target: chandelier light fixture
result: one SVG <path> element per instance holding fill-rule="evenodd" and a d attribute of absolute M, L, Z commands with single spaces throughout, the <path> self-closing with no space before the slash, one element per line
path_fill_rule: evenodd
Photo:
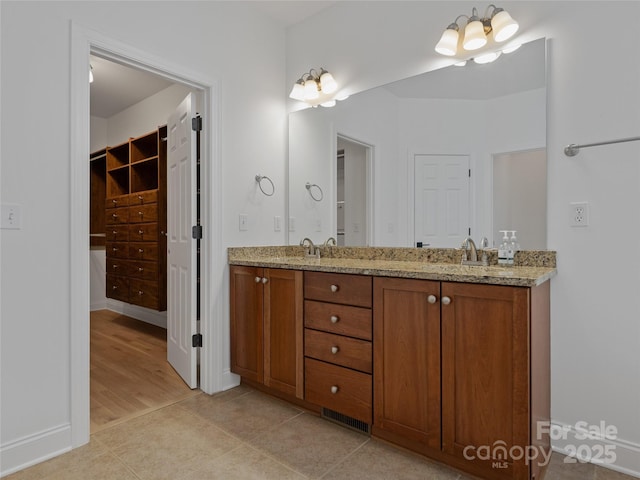
<path fill-rule="evenodd" d="M 318 105 L 329 107 L 336 105 L 336 100 L 333 95 L 336 91 L 338 86 L 331 73 L 321 67 L 319 74 L 315 69 L 311 69 L 308 73 L 303 74 L 294 84 L 289 97 L 296 100 L 303 101 L 314 107 Z"/>
<path fill-rule="evenodd" d="M 481 48 L 487 44 L 489 34 L 493 33 L 493 40 L 498 43 L 506 41 L 516 33 L 519 27 L 518 23 L 503 9 L 491 4 L 487 8 L 483 17 L 479 17 L 477 9 L 473 7 L 471 16 L 460 15 L 445 30 L 435 48 L 436 52 L 448 56 L 454 56 L 460 53 L 459 45 L 463 50 L 472 51 Z M 462 18 L 466 18 L 467 22 L 461 37 L 460 35 L 460 27 L 457 22 Z"/>

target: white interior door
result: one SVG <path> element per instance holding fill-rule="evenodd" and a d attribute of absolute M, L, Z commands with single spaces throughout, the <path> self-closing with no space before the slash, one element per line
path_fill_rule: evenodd
<path fill-rule="evenodd" d="M 460 246 L 462 242 L 468 235 L 470 223 L 469 204 L 469 157 L 462 155 L 442 155 L 414 154 L 414 181 L 415 203 L 414 208 L 415 242 L 422 242 L 424 247 L 445 248 L 455 248 Z"/>
<path fill-rule="evenodd" d="M 192 336 L 197 333 L 197 264 L 196 240 L 192 238 L 192 226 L 196 225 L 196 154 L 196 133 L 192 128 L 192 120 L 195 116 L 195 97 L 190 93 L 169 118 L 167 130 L 168 139 L 167 152 L 167 264 L 168 274 L 167 297 L 167 349 L 168 361 L 191 388 L 198 387 L 197 368 L 198 350 L 192 346 Z"/>

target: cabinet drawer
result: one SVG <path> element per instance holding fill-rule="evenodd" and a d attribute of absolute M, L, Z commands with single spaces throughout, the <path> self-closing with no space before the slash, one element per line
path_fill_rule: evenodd
<path fill-rule="evenodd" d="M 158 286 L 157 282 L 148 281 L 131 278 L 129 281 L 129 302 L 144 307 L 157 309 L 158 304 Z"/>
<path fill-rule="evenodd" d="M 304 350 L 305 356 L 368 373 L 372 373 L 372 346 L 371 342 L 309 329 L 305 329 L 304 342 Z"/>
<path fill-rule="evenodd" d="M 106 262 L 106 273 L 114 275 L 127 276 L 130 274 L 130 261 L 117 258 L 113 258 L 107 257 Z"/>
<path fill-rule="evenodd" d="M 158 223 L 142 223 L 140 224 L 133 224 L 129 226 L 129 240 L 137 242 L 140 241 L 158 241 Z"/>
<path fill-rule="evenodd" d="M 106 274 L 106 297 L 126 302 L 128 302 L 129 296 L 129 280 L 125 277 L 114 275 Z"/>
<path fill-rule="evenodd" d="M 105 252 L 107 258 L 117 258 L 124 259 L 128 258 L 129 252 L 129 244 L 125 242 L 107 242 Z"/>
<path fill-rule="evenodd" d="M 156 281 L 158 277 L 158 265 L 154 262 L 135 261 L 130 263 L 129 272 L 130 277 L 143 280 L 151 280 Z"/>
<path fill-rule="evenodd" d="M 157 203 L 158 199 L 158 190 L 151 190 L 147 191 L 140 192 L 129 194 L 129 205 L 144 205 L 148 204 Z"/>
<path fill-rule="evenodd" d="M 158 218 L 158 211 L 157 204 L 144 204 L 146 205 L 130 206 L 129 208 L 129 212 L 128 216 L 129 222 L 157 222 Z"/>
<path fill-rule="evenodd" d="M 144 260 L 157 261 L 158 257 L 158 244 L 154 242 L 129 242 L 129 258 L 137 260 Z"/>
<path fill-rule="evenodd" d="M 110 197 L 105 199 L 105 209 L 109 209 L 127 206 L 129 205 L 129 195 L 121 195 L 123 196 Z"/>
<path fill-rule="evenodd" d="M 129 227 L 126 225 L 117 224 L 113 224 L 106 228 L 106 242 L 127 242 L 129 237 Z"/>
<path fill-rule="evenodd" d="M 370 424 L 372 420 L 372 379 L 370 375 L 308 358 L 305 358 L 305 400 L 352 417 Z"/>
<path fill-rule="evenodd" d="M 370 309 L 359 307 L 355 307 L 329 303 L 305 300 L 304 307 L 304 321 L 305 327 L 307 327 L 332 333 L 354 337 L 368 340 L 372 340 L 372 314 Z"/>
<path fill-rule="evenodd" d="M 310 299 L 370 308 L 372 304 L 372 277 L 366 276 L 318 272 L 305 272 L 304 279 L 304 295 L 306 299 Z"/>
<path fill-rule="evenodd" d="M 128 223 L 129 219 L 129 212 L 128 207 L 120 207 L 118 208 L 113 208 L 106 211 L 106 219 L 105 217 L 106 224 L 124 224 Z"/>

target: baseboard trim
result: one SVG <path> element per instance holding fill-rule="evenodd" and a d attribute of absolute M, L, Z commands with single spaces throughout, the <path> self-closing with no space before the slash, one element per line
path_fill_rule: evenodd
<path fill-rule="evenodd" d="M 167 312 L 160 312 L 142 307 L 111 299 L 107 299 L 106 306 L 107 309 L 139 320 L 167 329 Z"/>
<path fill-rule="evenodd" d="M 0 477 L 3 477 L 70 451 L 72 443 L 71 436 L 71 424 L 66 424 L 31 435 L 27 436 L 0 446 Z"/>
<path fill-rule="evenodd" d="M 640 445 L 614 436 L 610 438 L 603 438 L 597 435 L 588 435 L 589 430 L 580 426 L 564 424 L 559 422 L 551 422 L 552 449 L 557 452 L 570 457 L 576 457 L 581 461 L 586 461 L 634 477 L 640 478 Z"/>

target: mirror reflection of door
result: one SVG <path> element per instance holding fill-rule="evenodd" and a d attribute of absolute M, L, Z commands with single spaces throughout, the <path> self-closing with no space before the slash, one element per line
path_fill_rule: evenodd
<path fill-rule="evenodd" d="M 502 237 L 500 230 L 516 230 L 518 241 L 522 250 L 537 250 L 546 249 L 546 232 L 547 164 L 546 148 L 532 150 L 497 154 L 493 158 L 493 245 L 498 246 Z"/>
<path fill-rule="evenodd" d="M 337 183 L 336 196 L 337 242 L 338 246 L 364 246 L 368 245 L 367 198 L 367 168 L 370 147 L 360 143 L 338 136 L 337 143 Z"/>

